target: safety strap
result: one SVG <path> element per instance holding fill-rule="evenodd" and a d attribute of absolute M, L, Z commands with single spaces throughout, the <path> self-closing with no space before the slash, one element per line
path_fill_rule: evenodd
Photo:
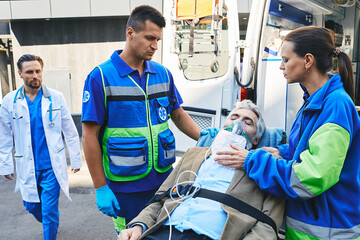
<path fill-rule="evenodd" d="M 147 205 L 161 200 L 172 195 L 176 197 L 178 192 L 183 196 L 187 196 L 197 190 L 193 195 L 192 198 L 200 197 L 216 201 L 226 205 L 237 210 L 242 213 L 246 214 L 256 219 L 261 222 L 265 223 L 272 227 L 277 237 L 277 228 L 275 223 L 273 219 L 259 210 L 241 200 L 234 197 L 228 194 L 201 188 L 200 189 L 195 187 L 189 184 L 185 186 L 178 185 L 179 189 L 173 188 L 173 190 L 170 194 L 171 188 L 162 194 L 158 194 L 154 195 Z"/>
<path fill-rule="evenodd" d="M 188 56 L 191 57 L 193 56 L 194 52 L 194 35 L 195 29 L 194 31 L 195 26 L 199 23 L 199 19 L 198 18 L 194 18 L 191 22 L 190 24 L 190 28 L 189 43 L 189 51 Z"/>

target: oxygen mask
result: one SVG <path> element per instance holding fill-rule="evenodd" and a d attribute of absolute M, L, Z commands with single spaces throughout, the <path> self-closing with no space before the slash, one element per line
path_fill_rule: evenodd
<path fill-rule="evenodd" d="M 244 122 L 239 119 L 237 119 L 232 122 L 231 127 L 224 128 L 226 129 L 224 130 L 230 131 L 235 134 L 241 136 L 242 136 L 247 140 L 247 144 L 246 144 L 248 149 L 251 149 L 252 147 L 252 142 L 249 136 L 245 133 L 244 128 Z"/>
<path fill-rule="evenodd" d="M 242 148 L 246 148 L 247 146 L 247 142 L 246 137 L 243 136 L 243 122 L 239 120 L 240 121 L 237 120 L 233 122 L 232 126 L 219 131 L 211 146 L 213 152 L 228 150 L 235 150 L 229 145 L 232 144 Z"/>

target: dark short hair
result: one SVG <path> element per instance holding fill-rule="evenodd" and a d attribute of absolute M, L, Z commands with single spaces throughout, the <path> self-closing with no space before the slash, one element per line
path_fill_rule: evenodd
<path fill-rule="evenodd" d="M 148 20 L 154 23 L 161 28 L 164 28 L 166 24 L 165 19 L 161 13 L 156 9 L 155 8 L 148 5 L 143 5 L 136 7 L 132 12 L 127 23 L 127 28 L 131 27 L 136 32 L 142 31 L 144 28 L 146 20 Z"/>
<path fill-rule="evenodd" d="M 22 71 L 22 66 L 23 62 L 32 61 L 38 61 L 43 69 L 44 63 L 43 65 L 43 60 L 38 56 L 30 54 L 26 54 L 22 56 L 18 59 L 17 64 L 17 66 L 20 71 Z"/>

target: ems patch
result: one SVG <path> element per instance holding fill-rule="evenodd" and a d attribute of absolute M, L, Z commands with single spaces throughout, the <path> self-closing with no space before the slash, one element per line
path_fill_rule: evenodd
<path fill-rule="evenodd" d="M 83 103 L 85 103 L 89 101 L 90 97 L 90 93 L 88 91 L 84 91 L 83 98 Z"/>
<path fill-rule="evenodd" d="M 161 121 L 165 121 L 167 116 L 167 112 L 165 108 L 161 106 L 159 109 L 159 117 Z"/>

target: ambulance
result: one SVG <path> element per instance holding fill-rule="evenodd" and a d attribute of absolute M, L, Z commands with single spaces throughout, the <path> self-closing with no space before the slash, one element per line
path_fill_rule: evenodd
<path fill-rule="evenodd" d="M 223 125 L 230 110 L 234 107 L 236 102 L 245 99 L 250 99 L 259 106 L 268 127 L 282 128 L 288 133 L 302 102 L 303 91 L 298 84 L 288 85 L 279 67 L 282 60 L 279 51 L 283 37 L 292 30 L 302 26 L 322 26 L 332 29 L 335 33 L 335 45 L 349 55 L 353 62 L 354 75 L 356 94 L 356 103 L 360 105 L 360 82 L 359 78 L 360 44 L 360 0 L 256 0 L 250 1 L 242 0 L 168 0 L 164 2 L 163 11 L 168 22 L 163 34 L 162 63 L 171 71 L 176 85 L 183 99 L 182 106 L 199 126 L 203 130 L 213 127 L 219 128 Z M 182 133 L 171 122 L 171 128 L 177 140 L 177 151 L 184 151 L 196 143 Z M 239 11 L 243 4 L 250 4 L 248 12 Z"/>

